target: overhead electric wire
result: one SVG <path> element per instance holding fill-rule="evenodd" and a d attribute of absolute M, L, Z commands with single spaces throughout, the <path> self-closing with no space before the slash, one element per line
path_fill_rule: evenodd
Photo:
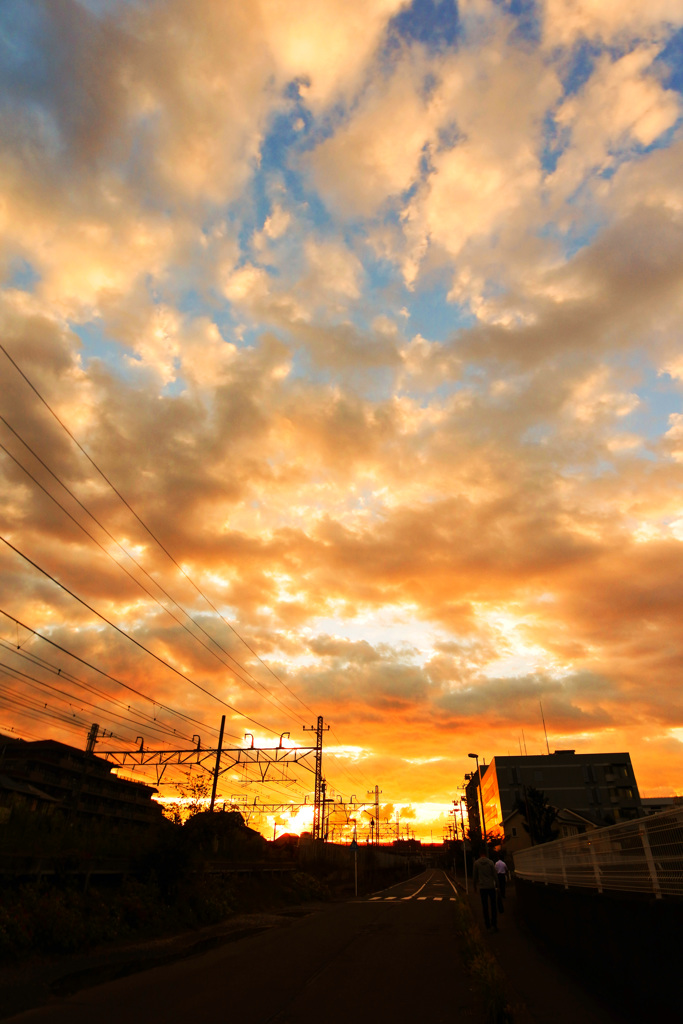
<path fill-rule="evenodd" d="M 334 759 L 338 769 L 339 770 L 344 773 L 351 782 L 356 790 L 357 790 L 359 786 L 362 788 L 367 784 L 354 778 L 350 770 L 333 754 L 327 751 L 326 757 Z"/>
<path fill-rule="evenodd" d="M 4 693 L 0 693 L 0 701 L 8 705 L 26 709 L 34 713 L 42 714 L 66 724 L 73 725 L 78 724 L 81 729 L 86 729 L 90 724 L 87 720 L 78 718 L 75 712 L 70 715 L 58 709 L 53 711 L 43 710 L 48 708 L 47 702 L 40 705 L 27 696 L 21 697 Z"/>
<path fill-rule="evenodd" d="M 307 795 L 311 790 L 306 790 L 300 778 L 267 780 L 243 778 L 230 780 L 233 786 L 248 787 L 256 786 L 264 790 L 266 798 L 270 797 L 271 802 L 290 802 L 294 791 L 295 803 L 302 803 L 300 795 Z M 31 664 L 54 673 L 61 679 L 76 686 L 81 686 L 87 691 L 101 697 L 126 709 L 126 705 L 117 698 L 110 697 L 103 691 L 72 676 L 31 652 L 16 649 L 1 637 L 0 644 L 9 652 L 26 660 Z M 83 704 L 98 710 L 104 710 L 84 698 L 80 698 L 18 669 L 0 662 L 0 668 L 5 669 L 10 676 L 27 685 L 39 689 L 44 688 L 57 694 L 57 699 L 63 701 L 70 707 L 78 706 L 80 712 Z M 75 727 L 74 714 L 60 709 L 55 709 L 53 713 L 45 712 L 46 702 L 41 705 L 37 700 L 26 696 L 23 701 L 14 694 L 7 694 L 10 699 L 14 698 L 19 706 L 69 725 Z M 121 719 L 125 725 L 148 729 L 150 725 L 150 720 L 142 722 L 132 717 L 110 710 L 104 712 Z M 152 730 L 161 733 L 164 740 L 172 737 L 172 727 L 163 725 L 159 727 L 151 726 Z M 157 785 L 162 783 L 151 775 L 143 772 L 144 776 Z M 134 740 L 116 736 L 123 743 L 134 745 Z M 294 771 L 299 766 L 286 761 L 289 770 Z M 168 779 L 166 784 L 177 785 L 177 781 Z M 188 739 L 175 732 L 178 739 Z M 166 768 L 178 768 L 170 765 Z M 335 755 L 327 755 L 336 759 Z"/>
<path fill-rule="evenodd" d="M 0 535 L 0 541 L 40 572 L 50 581 L 81 604 L 114 630 L 119 633 L 141 650 L 148 654 L 176 675 L 215 700 L 225 708 L 249 722 L 275 735 L 281 735 L 278 731 L 248 715 L 246 715 L 237 708 L 233 708 L 228 702 L 186 675 L 174 666 L 163 657 L 141 643 L 115 623 L 109 618 L 104 615 L 72 590 L 64 584 L 60 583 L 55 577 L 26 554 L 13 545 L 7 538 Z"/>
<path fill-rule="evenodd" d="M 67 593 L 75 600 L 140 649 L 148 654 L 175 674 L 239 716 L 259 727 L 278 736 L 278 731 L 245 714 L 207 689 L 157 654 L 149 649 L 134 637 L 118 626 L 55 578 L 14 545 L 4 536 L 0 535 L 0 540 L 35 569 L 58 586 Z"/>
<path fill-rule="evenodd" d="M 207 597 L 151 530 L 138 515 L 105 474 L 100 469 L 67 428 L 52 409 L 2 345 L 0 345 L 2 350 L 12 364 L 43 403 L 51 414 L 70 437 L 82 453 L 142 526 L 198 593 L 250 652 L 277 681 L 308 711 L 313 714 L 312 710 L 261 658 Z M 176 674 L 181 676 L 184 680 L 202 691 L 251 723 L 277 736 L 277 731 L 243 713 L 214 694 L 177 669 L 171 664 L 150 650 L 89 605 L 61 583 L 54 577 L 12 544 L 6 538 L 1 537 L 5 544 L 17 554 L 67 593 L 108 625 L 131 641 L 142 650 L 149 654 Z M 232 661 L 251 677 L 258 686 L 270 693 L 261 681 L 257 679 L 214 639 L 186 610 L 167 593 L 164 589 L 122 546 L 63 483 L 7 422 L 3 420 L 8 428 L 55 479 L 98 525 L 154 584 L 199 629 Z M 39 638 L 51 643 L 55 648 L 72 657 L 101 674 L 153 704 L 188 721 L 192 721 L 204 728 L 204 723 L 190 717 L 169 707 L 115 678 L 58 644 L 17 620 L 12 616 L 7 617 Z M 80 528 L 111 558 L 116 561 L 111 554 L 56 499 L 7 449 L 2 446 L 8 455 L 72 520 Z M 201 642 L 200 638 L 190 631 L 185 624 L 181 622 L 152 594 L 118 562 L 116 563 L 153 599 L 177 622 L 195 639 Z M 292 709 L 278 698 L 273 695 L 289 713 L 293 713 Z M 294 778 L 290 784 L 300 789 L 301 783 Z M 267 787 L 271 787 L 272 783 L 260 781 L 256 785 Z M 73 722 L 74 715 L 65 723 L 76 728 Z M 280 780 L 278 785 L 288 785 L 288 780 Z M 241 682 L 250 685 L 247 681 L 236 675 Z M 291 788 L 287 793 L 286 800 L 291 796 Z M 113 702 L 108 696 L 102 695 L 107 700 Z M 84 701 L 92 707 L 92 702 Z M 116 717 L 124 717 L 113 712 Z M 40 684 L 49 688 L 49 684 Z M 345 771 L 344 765 L 339 766 Z M 209 651 L 205 644 L 201 644 Z M 215 651 L 210 651 L 216 656 Z M 58 713 L 51 717 L 57 717 Z M 211 732 L 217 732 L 213 728 Z M 250 784 L 254 784 L 253 780 Z"/>
<path fill-rule="evenodd" d="M 0 694 L 0 705 L 10 711 L 13 717 L 26 718 L 39 722 L 47 718 L 55 719 L 55 716 L 47 712 L 41 713 L 20 708 L 14 708 L 10 702 L 4 702 Z M 71 728 L 76 730 L 81 734 L 86 726 L 70 721 L 64 721 L 61 717 L 58 720 L 63 728 Z"/>
<path fill-rule="evenodd" d="M 84 698 L 80 698 L 33 676 L 0 662 L 0 669 L 4 669 L 7 674 L 30 687 L 46 689 L 59 695 L 70 703 L 87 705 L 97 711 L 102 711 L 107 715 L 120 719 L 130 727 L 139 728 L 144 728 L 160 735 L 163 739 L 174 738 L 174 730 L 170 727 L 166 726 L 162 723 L 156 726 L 147 721 L 140 721 L 129 715 L 125 715 L 120 712 L 103 708 Z M 126 742 L 121 736 L 116 738 Z"/>
<path fill-rule="evenodd" d="M 88 721 L 71 712 L 50 705 L 50 711 L 47 703 L 28 696 L 11 693 L 4 694 L 0 693 L 0 704 L 7 703 L 17 709 L 15 713 L 28 716 L 33 719 L 50 718 L 80 731 L 88 727 Z M 313 807 L 300 798 L 304 795 L 309 795 L 310 790 L 305 789 L 300 778 L 268 780 L 243 778 L 229 779 L 230 787 L 258 787 L 261 800 L 264 796 L 272 802 L 290 803 L 294 793 L 294 803 Z M 74 703 L 79 706 L 79 711 L 83 710 L 80 705 L 96 706 L 86 700 L 77 698 L 15 668 L 0 662 L 0 668 L 4 668 L 14 678 L 21 677 L 20 681 L 29 686 L 35 683 L 37 688 L 43 687 L 58 694 L 57 699 L 65 702 L 67 706 L 74 707 Z M 165 782 L 156 778 L 149 771 L 150 766 L 140 765 L 129 765 L 125 770 L 137 769 L 137 774 L 143 776 L 152 786 L 166 784 L 176 786 L 180 784 L 177 779 L 167 778 Z M 170 775 L 179 773 L 186 777 L 193 772 L 212 774 L 208 769 L 191 766 L 167 765 L 165 770 Z M 113 734 L 116 739 L 134 746 L 133 740 Z M 0 642 L 10 651 L 25 656 L 25 652 L 15 652 L 11 646 L 0 638 Z M 123 718 L 125 725 L 130 723 L 126 717 L 110 711 L 116 717 Z M 300 766 L 286 761 L 290 771 Z M 131 719 L 131 724 L 140 725 L 146 728 L 149 723 L 138 723 Z M 69 682 L 68 673 L 63 673 L 59 676 Z M 45 659 L 36 659 L 39 665 Z M 27 659 L 33 664 L 33 658 Z M 54 667 L 46 663 L 54 671 Z M 3 703 L 3 695 L 7 699 Z"/>
<path fill-rule="evenodd" d="M 144 719 L 146 723 L 136 723 L 141 725 L 151 724 L 154 729 L 153 722 L 159 722 L 161 727 L 179 739 L 183 739 L 192 742 L 192 738 L 188 737 L 156 717 L 149 715 L 138 708 L 134 710 L 123 701 L 90 684 L 55 666 L 30 652 L 15 649 L 12 644 L 0 637 L 0 645 L 16 656 L 20 657 L 37 667 L 53 673 L 59 679 L 72 684 L 121 708 Z"/>
<path fill-rule="evenodd" d="M 0 644 L 10 652 L 25 658 L 30 663 L 51 671 L 67 682 L 72 682 L 73 685 L 81 685 L 89 692 L 93 691 L 97 695 L 117 703 L 125 709 L 126 705 L 121 702 L 116 698 L 109 698 L 105 692 L 100 690 L 72 677 L 69 673 L 64 672 L 30 652 L 16 650 L 7 641 L 0 637 Z M 74 700 L 78 703 L 83 703 L 95 707 L 92 703 L 84 699 L 80 699 L 71 694 L 66 694 L 50 684 L 24 673 L 19 670 L 0 662 L 0 668 L 4 668 L 16 677 L 17 675 L 23 677 L 23 680 L 31 680 L 36 684 L 61 694 L 69 700 Z M 284 780 L 275 780 L 271 783 L 267 779 L 264 783 L 261 779 L 242 782 L 241 779 L 238 784 L 243 784 L 251 786 L 255 785 L 268 787 L 279 784 L 280 785 L 284 784 Z M 147 728 L 149 724 L 148 722 L 138 722 L 133 719 L 129 719 L 136 727 Z M 295 779 L 290 783 L 296 786 L 299 791 L 306 792 L 303 787 L 299 779 Z M 122 719 L 126 725 L 129 720 L 127 716 L 121 715 L 115 712 L 106 712 Z M 121 739 L 125 743 L 129 743 L 133 744 L 133 740 L 125 739 L 121 737 L 116 737 Z M 188 738 L 176 733 L 175 734 L 178 738 L 188 740 Z M 179 766 L 168 765 L 167 769 L 177 769 Z M 291 762 L 286 762 L 290 768 L 294 767 Z M 169 735 L 168 732 L 164 732 L 164 740 Z M 169 730 L 173 728 L 166 725 L 165 729 Z M 226 754 L 230 748 L 225 748 Z M 144 768 L 146 766 L 135 766 Z M 202 772 L 208 770 L 204 768 Z M 236 783 L 237 779 L 232 781 Z M 29 681 L 28 685 L 32 685 Z"/>
<path fill-rule="evenodd" d="M 178 739 L 183 739 L 190 743 L 194 741 L 194 737 L 190 737 L 162 720 L 155 715 L 149 715 L 138 708 L 134 708 L 119 697 L 115 696 L 88 683 L 69 672 L 58 668 L 37 655 L 30 651 L 18 650 L 0 636 L 0 645 L 13 654 L 23 658 L 31 665 L 46 672 L 51 672 L 55 677 L 111 703 L 131 715 L 135 715 L 143 720 L 136 725 L 144 728 L 151 727 L 155 730 L 155 723 L 159 721 L 159 727 Z"/>
<path fill-rule="evenodd" d="M 222 614 L 186 572 L 151 529 L 142 519 L 126 499 L 78 441 L 2 344 L 0 342 L 0 349 L 16 370 L 85 457 L 102 478 L 106 482 L 143 528 L 167 556 L 198 593 L 252 654 L 266 669 L 309 713 L 314 714 L 311 708 L 293 691 L 284 682 L 256 652 Z"/>
<path fill-rule="evenodd" d="M 27 629 L 30 632 L 37 636 L 41 639 L 46 639 L 48 643 L 52 644 L 60 650 L 70 655 L 85 664 L 89 667 L 94 668 L 90 663 L 86 662 L 82 659 L 68 651 L 64 648 L 57 644 L 53 641 L 34 630 L 30 627 L 28 627 L 23 623 L 15 617 L 7 613 L 0 609 L 0 613 L 4 614 L 13 621 L 23 628 Z M 255 780 L 251 779 L 253 780 L 248 780 L 248 784 L 267 785 L 272 785 L 276 783 L 274 779 L 274 783 L 264 782 L 261 780 Z M 124 686 L 125 686 L 129 689 L 133 689 L 115 678 L 110 676 L 106 673 L 102 673 L 108 678 L 110 678 Z M 157 705 L 157 706 L 164 707 L 166 706 L 159 704 L 159 701 L 154 701 L 146 695 L 142 695 L 146 699 L 151 701 Z M 199 723 L 194 719 L 189 719 L 196 724 L 203 725 L 203 723 Z M 297 780 L 294 781 L 299 787 L 302 784 Z M 276 780 L 277 783 L 281 784 L 283 780 Z M 141 695 L 139 691 L 134 691 L 140 695 Z M 291 762 L 287 762 L 285 763 L 291 764 Z M 13 547 L 13 544 L 8 546 Z M 96 671 L 101 671 L 100 669 Z M 181 713 L 175 712 L 177 714 Z"/>
<path fill-rule="evenodd" d="M 5 610 L 0 608 L 0 613 L 48 644 L 87 667 L 147 701 L 190 723 L 195 724 L 217 734 L 218 730 L 214 727 L 206 726 L 205 723 L 171 707 L 126 683 L 64 647 L 55 641 L 22 622 Z M 232 734 L 225 734 L 234 739 L 238 739 Z"/>
<path fill-rule="evenodd" d="M 263 698 L 275 706 L 274 701 L 300 726 L 304 720 L 300 714 L 296 712 L 274 694 L 244 666 L 239 662 L 177 601 L 167 591 L 123 546 L 34 450 L 4 417 L 0 415 L 0 420 L 40 464 L 80 507 L 103 531 L 110 539 L 161 592 L 174 605 L 235 665 L 243 672 L 252 679 L 255 686 L 219 657 L 215 650 L 204 642 L 197 636 L 136 577 L 123 565 L 106 548 L 26 467 L 16 456 L 0 443 L 0 449 L 49 497 L 80 530 L 138 586 L 153 600 L 179 625 L 243 683 L 253 689 Z M 257 685 L 265 693 L 256 690 Z"/>
<path fill-rule="evenodd" d="M 18 736 L 10 736 L 6 733 L 2 732 L 5 727 L 0 727 L 0 732 L 5 739 L 19 739 L 23 738 Z M 22 729 L 22 733 L 24 736 L 28 736 L 32 739 L 40 739 L 36 735 Z M 8 726 L 10 733 L 17 733 L 13 726 Z"/>

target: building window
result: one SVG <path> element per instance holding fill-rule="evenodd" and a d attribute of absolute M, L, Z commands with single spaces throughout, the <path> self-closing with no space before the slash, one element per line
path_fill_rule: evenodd
<path fill-rule="evenodd" d="M 543 769 L 534 769 L 533 775 L 534 779 L 534 782 L 543 782 Z"/>
<path fill-rule="evenodd" d="M 512 827 L 511 832 L 513 838 L 516 838 L 517 836 L 517 829 L 516 827 Z"/>

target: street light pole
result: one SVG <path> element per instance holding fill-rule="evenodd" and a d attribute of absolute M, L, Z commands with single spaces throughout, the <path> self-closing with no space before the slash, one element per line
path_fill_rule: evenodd
<path fill-rule="evenodd" d="M 358 877 L 357 854 L 358 845 L 357 842 L 357 825 L 356 820 L 353 820 L 354 831 L 353 832 L 352 846 L 354 851 L 354 889 L 355 897 L 358 897 Z"/>
<path fill-rule="evenodd" d="M 488 853 L 488 841 L 485 818 L 483 794 L 481 782 L 481 772 L 480 772 L 478 755 L 474 753 L 469 753 L 468 757 L 475 759 L 477 767 L 477 773 L 479 793 L 481 806 L 482 826 L 483 839 L 487 855 Z"/>
<path fill-rule="evenodd" d="M 456 861 L 457 851 L 458 829 L 457 824 L 457 801 L 453 800 L 453 809 L 448 813 L 453 815 L 452 830 L 453 828 L 453 869 L 454 879 L 457 875 L 457 865 Z M 463 835 L 463 843 L 464 841 L 464 833 Z"/>
<path fill-rule="evenodd" d="M 464 813 L 463 808 L 464 798 L 460 797 L 460 807 L 463 842 L 463 852 L 464 866 L 466 890 L 466 896 L 468 893 L 468 882 L 467 859 L 465 839 L 464 820 Z"/>

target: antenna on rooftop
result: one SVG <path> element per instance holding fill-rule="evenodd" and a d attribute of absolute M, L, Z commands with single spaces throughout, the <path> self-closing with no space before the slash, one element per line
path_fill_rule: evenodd
<path fill-rule="evenodd" d="M 548 755 L 550 754 L 546 726 L 543 710 L 542 703 L 541 699 L 539 702 L 541 713 L 543 725 L 546 744 L 547 751 Z"/>

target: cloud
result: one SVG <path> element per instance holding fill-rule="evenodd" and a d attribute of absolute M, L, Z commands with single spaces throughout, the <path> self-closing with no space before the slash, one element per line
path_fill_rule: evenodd
<path fill-rule="evenodd" d="M 403 0 L 350 0 L 336 0 L 323 4 L 310 0 L 296 0 L 294 4 L 281 0 L 261 0 L 259 5 L 266 35 L 284 76 L 290 79 L 299 78 L 307 102 L 315 110 L 353 89 L 377 46 L 391 16 L 402 6 Z"/>
<path fill-rule="evenodd" d="M 677 122 L 682 110 L 679 93 L 664 88 L 653 73 L 653 63 L 659 48 L 644 46 L 636 49 L 615 61 L 605 54 L 597 62 L 595 70 L 579 94 L 564 98 L 555 115 L 559 129 L 569 134 L 568 146 L 549 182 L 550 189 L 568 196 L 580 185 L 589 171 L 605 172 L 623 157 L 624 147 L 649 147 Z"/>
<path fill-rule="evenodd" d="M 616 0 L 544 0 L 544 40 L 548 46 L 570 45 L 582 37 L 598 39 L 606 43 L 624 39 L 660 37 L 673 25 L 683 23 L 683 7 L 678 0 L 670 3 L 665 0 L 660 0 L 644 5 L 635 0 L 623 2 Z"/>
<path fill-rule="evenodd" d="M 407 55 L 387 80 L 375 80 L 363 96 L 360 107 L 350 111 L 347 120 L 309 155 L 306 161 L 317 188 L 343 216 L 371 216 L 380 206 L 398 197 L 419 179 L 423 152 L 438 124 L 433 98 L 425 89 L 426 64 Z"/>
<path fill-rule="evenodd" d="M 472 749 L 516 750 L 522 728 L 532 748 L 546 749 L 537 712 L 542 699 L 552 743 L 580 750 L 631 748 L 642 788 L 660 786 L 650 751 L 677 753 L 683 710 L 678 697 L 683 464 L 680 336 L 683 275 L 680 94 L 661 74 L 661 54 L 679 22 L 675 6 L 546 2 L 538 40 L 496 3 L 461 4 L 457 45 L 432 47 L 386 34 L 400 3 L 172 3 L 101 8 L 61 0 L 35 9 L 6 59 L 1 135 L 0 325 L 4 347 L 135 511 L 124 505 L 1 352 L 2 442 L 0 502 L 8 540 L 123 631 L 119 634 L 3 544 L 0 607 L 122 680 L 196 720 L 181 727 L 170 712 L 118 723 L 122 743 L 154 735 L 155 721 L 213 738 L 223 709 L 236 744 L 247 728 L 261 740 L 288 730 L 302 743 L 319 713 L 340 733 L 329 759 L 329 781 L 340 793 L 380 785 L 390 805 L 450 802 Z M 83 739 L 64 719 L 23 719 L 16 707 L 7 722 Z M 81 665 L 78 670 L 109 697 L 133 700 L 120 684 Z M 70 660 L 33 638 L 29 647 L 64 671 Z M 8 617 L 0 634 L 16 653 L 22 628 Z M 123 633 L 143 642 L 168 665 L 139 650 Z M 18 699 L 30 690 L 14 677 L 8 691 Z M 591 60 L 580 63 L 581 40 L 590 40 Z M 209 606 L 164 548 L 210 599 Z"/>

